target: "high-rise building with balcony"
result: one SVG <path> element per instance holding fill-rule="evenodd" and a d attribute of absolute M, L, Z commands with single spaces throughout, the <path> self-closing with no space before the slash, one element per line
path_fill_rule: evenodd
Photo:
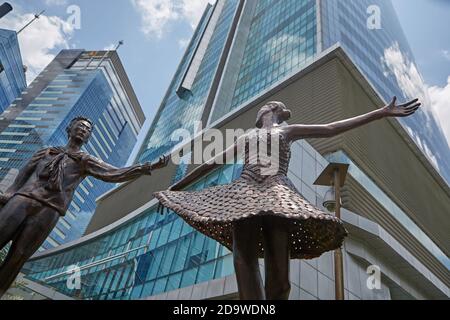
<path fill-rule="evenodd" d="M 137 136 L 143 124 L 145 117 L 118 56 L 115 51 L 62 50 L 55 58 L 14 102 L 3 113 L 0 118 L 0 191 L 5 192 L 15 179 L 19 170 L 37 150 L 50 146 L 64 146 L 67 142 L 66 126 L 75 116 L 86 116 L 94 121 L 95 127 L 91 140 L 85 147 L 87 152 L 105 161 L 117 166 L 124 166 L 137 140 Z M 76 239 L 83 234 L 95 210 L 97 197 L 111 189 L 113 185 L 101 182 L 88 177 L 78 189 L 67 213 L 60 221 L 41 249 L 48 249 Z"/>
<path fill-rule="evenodd" d="M 26 81 L 23 62 L 22 61 L 21 53 L 16 32 L 14 31 L 4 29 L 0 29 L 0 113 L 4 111 L 16 98 L 20 96 L 22 92 L 26 87 Z"/>
<path fill-rule="evenodd" d="M 195 134 L 198 121 L 207 129 L 253 129 L 259 107 L 272 100 L 283 101 L 293 112 L 292 123 L 328 123 L 371 111 L 384 105 L 394 95 L 404 100 L 415 94 L 405 86 L 414 62 L 390 0 L 262 0 L 258 1 L 218 0 L 214 5 L 208 6 L 197 28 L 138 155 L 136 161 L 147 161 L 169 152 L 179 143 L 170 137 L 175 129 L 188 129 Z M 331 161 L 349 164 L 349 175 L 342 190 L 343 220 L 350 234 L 344 245 L 345 299 L 434 299 L 450 297 L 449 222 L 445 214 L 450 211 L 450 189 L 443 177 L 448 177 L 448 146 L 430 115 L 420 114 L 405 121 L 385 119 L 362 128 L 330 139 L 310 139 L 293 144 L 289 176 L 301 194 L 310 202 L 321 208 L 326 189 L 314 185 L 315 180 Z M 152 196 L 153 192 L 165 189 L 195 166 L 171 164 L 153 175 L 125 184 L 100 198 L 97 210 L 82 239 L 37 255 L 24 268 L 27 278 L 58 290 L 69 296 L 88 299 L 176 299 L 237 298 L 237 290 L 231 252 L 193 229 L 172 212 L 162 215 L 158 214 L 158 203 Z M 307 261 L 291 261 L 291 299 L 334 299 L 333 253 L 327 253 L 318 259 Z M 240 175 L 240 164 L 225 166 L 209 173 L 187 188 L 194 190 L 229 182 Z M 66 285 L 73 264 L 82 270 L 82 290 L 70 290 Z M 370 265 L 381 272 L 381 282 L 378 288 L 367 287 Z M 422 127 L 425 119 L 434 132 Z M 379 10 L 381 21 L 372 21 Z M 202 139 L 198 131 L 195 139 Z"/>

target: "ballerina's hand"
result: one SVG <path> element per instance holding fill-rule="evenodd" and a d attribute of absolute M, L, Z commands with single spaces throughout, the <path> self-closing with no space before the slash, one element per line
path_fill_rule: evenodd
<path fill-rule="evenodd" d="M 397 104 L 397 97 L 394 97 L 391 103 L 385 107 L 383 108 L 383 112 L 386 117 L 407 117 L 414 114 L 420 107 L 421 105 L 418 98 L 411 101 L 404 104 L 398 105 Z"/>

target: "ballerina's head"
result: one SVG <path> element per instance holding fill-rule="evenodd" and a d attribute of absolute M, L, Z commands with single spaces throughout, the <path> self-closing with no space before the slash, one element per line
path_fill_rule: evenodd
<path fill-rule="evenodd" d="M 256 123 L 256 127 L 260 129 L 269 124 L 272 127 L 280 124 L 287 121 L 291 118 L 291 112 L 282 102 L 272 101 L 263 106 L 258 113 Z"/>

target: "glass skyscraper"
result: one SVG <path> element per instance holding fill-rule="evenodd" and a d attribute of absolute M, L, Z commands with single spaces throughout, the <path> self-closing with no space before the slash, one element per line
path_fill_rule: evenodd
<path fill-rule="evenodd" d="M 50 146 L 64 146 L 67 142 L 66 127 L 73 118 L 80 115 L 90 118 L 96 125 L 90 141 L 85 147 L 85 151 L 116 166 L 122 166 L 126 164 L 128 157 L 136 143 L 137 137 L 144 120 L 144 116 L 119 59 L 116 51 L 103 51 L 63 50 L 30 85 L 27 89 L 0 117 L 0 189 L 4 193 L 14 180 L 18 172 L 37 150 Z M 95 209 L 95 199 L 115 186 L 88 177 L 76 191 L 74 199 L 65 217 L 61 218 L 59 223 L 41 249 L 48 249 L 76 239 L 82 235 Z"/>
<path fill-rule="evenodd" d="M 214 5 L 208 5 L 177 70 L 135 162 L 151 161 L 171 151 L 178 142 L 170 139 L 175 129 L 188 129 L 195 133 L 194 124 L 217 128 L 254 127 L 249 110 L 255 111 L 260 103 L 284 90 L 289 91 L 284 97 L 304 101 L 317 90 L 318 94 L 328 95 L 328 85 L 348 89 L 354 94 L 363 82 L 387 102 L 395 95 L 406 100 L 410 94 L 397 79 L 389 59 L 392 54 L 403 56 L 403 61 L 412 64 L 413 58 L 390 1 L 386 0 L 247 0 L 217 0 Z M 62 248 L 48 251 L 33 258 L 23 269 L 28 278 L 53 288 L 71 297 L 89 299 L 147 299 L 158 295 L 162 299 L 195 299 L 236 297 L 237 290 L 231 253 L 216 242 L 195 231 L 173 212 L 159 214 L 157 201 L 141 190 L 156 185 L 166 187 L 187 173 L 187 165 L 183 163 L 175 169 L 165 168 L 167 181 L 137 182 L 115 190 L 102 198 L 97 215 L 108 215 L 112 210 L 122 216 L 112 224 L 100 224 L 83 238 Z M 358 164 L 336 144 L 330 154 L 322 155 L 307 140 L 293 143 L 289 176 L 302 195 L 312 204 L 321 207 L 326 190 L 313 185 L 315 180 L 331 161 L 349 163 L 350 169 L 346 184 L 354 184 L 346 190 L 363 208 L 353 215 L 346 208 L 345 223 L 352 227 L 350 237 L 359 237 L 377 247 L 377 259 L 372 259 L 367 248 L 351 239 L 345 250 L 346 298 L 369 299 L 387 299 L 421 297 L 409 285 L 399 286 L 384 282 L 398 266 L 407 269 L 413 279 L 412 283 L 426 279 L 421 289 L 437 286 L 436 296 L 450 297 L 448 277 L 450 262 L 440 236 L 437 242 L 412 216 L 419 210 L 406 204 L 405 195 L 378 181 L 387 178 L 380 173 L 376 183 L 372 171 L 360 169 L 362 159 Z M 332 252 L 312 261 L 291 261 L 292 296 L 296 299 L 333 299 L 334 281 Z M 418 122 L 428 116 L 423 114 L 404 122 L 423 150 L 437 148 L 431 152 L 442 175 L 446 176 L 446 158 L 448 148 L 437 126 L 434 135 L 416 138 L 427 133 Z M 331 75 L 321 68 L 341 50 L 347 54 L 339 63 L 351 60 L 347 67 L 366 78 L 349 88 L 335 79 L 329 80 L 320 74 Z M 188 188 L 194 190 L 227 183 L 239 177 L 242 167 L 237 164 L 223 167 L 207 174 Z M 383 288 L 378 291 L 366 289 L 367 265 L 393 261 L 403 254 L 406 258 L 383 270 Z M 82 290 L 70 290 L 66 284 L 73 265 L 80 267 L 82 279 Z M 371 15 L 370 5 L 381 10 L 381 29 L 368 29 L 367 20 Z M 315 70 L 314 81 L 304 80 L 303 85 L 312 87 L 306 93 L 293 91 L 289 85 L 309 76 L 310 69 Z M 450 207 L 445 198 L 446 189 L 439 184 L 436 191 L 444 197 L 439 199 L 443 206 Z M 122 199 L 128 199 L 131 193 L 137 205 L 121 205 Z M 327 104 L 319 112 L 324 119 L 328 111 Z M 403 148 L 406 141 L 395 131 Z M 348 95 L 348 91 L 338 93 L 338 98 Z M 432 128 L 436 124 L 431 120 L 427 122 Z"/>
<path fill-rule="evenodd" d="M 233 98 L 229 107 L 231 109 L 235 108 L 282 79 L 312 59 L 317 51 L 317 27 L 316 0 L 301 0 L 299 1 L 257 1 L 254 10 L 248 37 L 234 90 Z M 220 108 L 220 114 L 226 112 L 228 108 Z"/>
<path fill-rule="evenodd" d="M 26 81 L 23 63 L 16 32 L 10 30 L 0 29 L 0 112 L 3 112 L 21 93 L 26 87 Z"/>
<path fill-rule="evenodd" d="M 414 57 L 398 19 L 391 0 L 368 0 L 352 1 L 322 0 L 318 2 L 320 15 L 322 23 L 322 40 L 321 49 L 325 50 L 337 43 L 341 44 L 381 96 L 388 102 L 395 96 L 404 101 L 419 97 L 427 110 L 431 107 L 431 103 L 416 65 Z M 412 118 L 407 118 L 399 120 L 434 166 L 450 185 L 450 147 L 441 128 L 434 117 L 426 112 L 420 111 Z"/>
<path fill-rule="evenodd" d="M 239 5 L 239 0 L 231 0 L 227 1 L 218 1 L 215 6 L 209 5 L 203 15 L 169 88 L 147 136 L 137 160 L 139 162 L 151 161 L 163 154 L 171 151 L 176 142 L 171 141 L 171 134 L 177 129 L 187 129 L 194 133 L 194 125 L 196 121 L 201 121 L 210 92 L 219 71 L 221 59 L 227 50 L 226 45 Z"/>
<path fill-rule="evenodd" d="M 300 70 L 317 56 L 336 45 L 341 45 L 387 103 L 396 95 L 400 100 L 407 100 L 419 96 L 427 108 L 430 102 L 422 89 L 412 90 L 413 82 L 407 83 L 400 77 L 395 63 L 389 60 L 393 54 L 402 57 L 403 71 L 416 70 L 414 58 L 390 0 L 339 1 L 335 0 L 286 0 L 282 1 L 268 0 L 240 2 L 244 9 L 239 8 L 239 1 L 221 1 L 214 7 L 208 7 L 168 91 L 141 151 L 139 160 L 152 159 L 171 149 L 176 144 L 169 139 L 174 129 L 185 128 L 193 130 L 194 121 L 203 121 L 204 126 L 220 119 Z M 431 115 L 419 110 L 417 117 L 400 120 L 427 157 L 446 180 L 450 182 L 450 149 L 442 130 Z M 373 14 L 379 12 L 380 27 L 368 25 Z M 238 27 L 233 29 L 232 21 L 238 10 L 240 19 Z M 211 14 L 218 14 L 220 10 L 219 22 L 209 23 Z M 209 29 L 215 29 L 212 37 L 203 34 Z M 220 86 L 214 86 L 215 78 L 219 78 Z M 232 40 L 231 48 L 227 47 L 226 40 Z M 206 52 L 201 50 L 201 46 L 207 46 Z M 188 89 L 183 87 L 186 81 L 189 85 Z M 410 78 L 417 75 L 405 75 Z M 222 59 L 227 63 L 221 64 Z"/>

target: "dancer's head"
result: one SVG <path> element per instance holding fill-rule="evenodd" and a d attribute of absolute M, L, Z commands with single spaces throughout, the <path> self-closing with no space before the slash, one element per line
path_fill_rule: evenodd
<path fill-rule="evenodd" d="M 88 142 L 93 130 L 93 123 L 90 119 L 83 117 L 75 117 L 70 123 L 66 129 L 68 136 L 69 140 L 73 140 L 82 145 Z"/>
<path fill-rule="evenodd" d="M 283 123 L 291 118 L 291 111 L 281 102 L 272 101 L 263 106 L 258 113 L 256 121 L 256 128 L 262 128 L 265 123 L 270 122 L 274 125 Z"/>

